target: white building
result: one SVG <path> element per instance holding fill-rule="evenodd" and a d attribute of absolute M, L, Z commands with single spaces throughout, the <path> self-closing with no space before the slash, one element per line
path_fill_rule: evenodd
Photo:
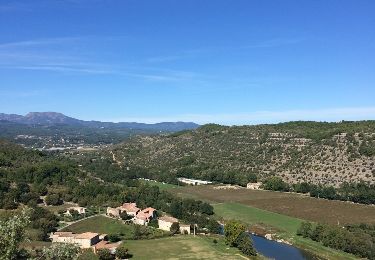
<path fill-rule="evenodd" d="M 183 177 L 179 178 L 178 177 L 178 181 L 179 181 L 186 184 L 191 185 L 203 185 L 212 184 L 212 182 L 208 181 L 206 181 L 194 179 L 182 178 Z"/>
<path fill-rule="evenodd" d="M 71 215 L 70 211 L 73 210 L 77 211 L 79 215 L 80 213 L 80 215 L 82 214 L 86 214 L 86 208 L 82 207 L 71 207 L 69 208 L 68 208 L 65 214 L 67 215 Z"/>
<path fill-rule="evenodd" d="M 71 232 L 56 232 L 52 234 L 51 234 L 50 238 L 51 238 L 53 243 L 67 243 L 76 244 L 81 248 L 89 248 L 99 242 L 99 234 L 90 232 L 87 232 L 79 234 L 75 234 Z"/>
<path fill-rule="evenodd" d="M 159 217 L 158 221 L 159 229 L 167 231 L 170 231 L 170 229 L 173 223 L 177 223 L 179 222 L 177 218 L 166 216 L 162 216 L 164 217 Z"/>

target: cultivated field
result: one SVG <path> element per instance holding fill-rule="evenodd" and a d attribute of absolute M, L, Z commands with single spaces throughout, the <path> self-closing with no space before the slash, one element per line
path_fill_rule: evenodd
<path fill-rule="evenodd" d="M 250 190 L 243 188 L 244 189 L 232 190 L 214 189 L 214 186 L 190 186 L 177 189 L 171 189 L 170 191 L 181 196 L 198 198 L 209 201 L 213 203 L 234 202 L 297 218 L 324 223 L 334 224 L 341 223 L 339 224 L 362 223 L 371 223 L 375 224 L 375 206 L 355 204 L 347 202 L 333 201 L 308 197 L 300 194 Z"/>

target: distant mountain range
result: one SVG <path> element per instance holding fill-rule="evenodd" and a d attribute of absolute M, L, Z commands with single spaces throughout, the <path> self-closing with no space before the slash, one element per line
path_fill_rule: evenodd
<path fill-rule="evenodd" d="M 198 124 L 191 122 L 163 122 L 159 123 L 151 124 L 132 122 L 122 122 L 116 123 L 110 122 L 90 121 L 86 121 L 73 118 L 65 115 L 61 113 L 53 112 L 31 112 L 24 116 L 15 114 L 8 114 L 0 113 L 0 121 L 5 121 L 22 124 L 31 125 L 45 125 L 49 126 L 54 125 L 61 125 L 78 126 L 98 128 L 113 128 L 145 130 L 150 130 L 168 132 L 175 132 L 185 130 L 190 130 L 198 128 L 200 126 Z"/>

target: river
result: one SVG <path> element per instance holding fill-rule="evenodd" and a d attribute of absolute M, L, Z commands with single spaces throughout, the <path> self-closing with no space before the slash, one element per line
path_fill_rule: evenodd
<path fill-rule="evenodd" d="M 268 258 L 278 260 L 313 260 L 318 259 L 311 254 L 293 246 L 287 244 L 281 243 L 275 241 L 269 240 L 263 237 L 255 235 L 251 235 L 253 242 L 255 248 L 257 252 Z"/>

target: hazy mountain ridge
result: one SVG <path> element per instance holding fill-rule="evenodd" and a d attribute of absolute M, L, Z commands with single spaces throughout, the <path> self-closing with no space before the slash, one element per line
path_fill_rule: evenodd
<path fill-rule="evenodd" d="M 195 130 L 172 134 L 168 136 L 146 136 L 133 138 L 117 146 L 114 150 L 117 158 L 121 158 L 124 164 L 131 166 L 143 167 L 155 172 L 167 172 L 172 175 L 198 178 L 209 180 L 223 180 L 222 175 L 226 181 L 236 183 L 244 176 L 254 172 L 260 179 L 274 174 L 280 176 L 286 181 L 292 183 L 305 181 L 317 184 L 339 185 L 344 182 L 354 182 L 363 181 L 375 183 L 375 121 L 361 121 L 359 122 L 324 123 L 312 122 L 293 122 L 281 124 L 269 125 L 227 127 L 216 125 L 206 125 Z"/>
<path fill-rule="evenodd" d="M 21 115 L 0 113 L 0 121 L 3 120 L 12 122 L 17 123 L 31 125 L 50 125 L 63 124 L 75 126 L 81 126 L 103 128 L 103 127 L 112 128 L 125 128 L 130 129 L 151 130 L 160 131 L 173 132 L 192 129 L 196 129 L 199 125 L 192 122 L 163 122 L 152 124 L 141 123 L 133 122 L 122 122 L 116 123 L 110 122 L 92 121 L 88 121 L 76 119 L 65 115 L 61 113 L 53 112 L 31 112 L 23 116 Z"/>

